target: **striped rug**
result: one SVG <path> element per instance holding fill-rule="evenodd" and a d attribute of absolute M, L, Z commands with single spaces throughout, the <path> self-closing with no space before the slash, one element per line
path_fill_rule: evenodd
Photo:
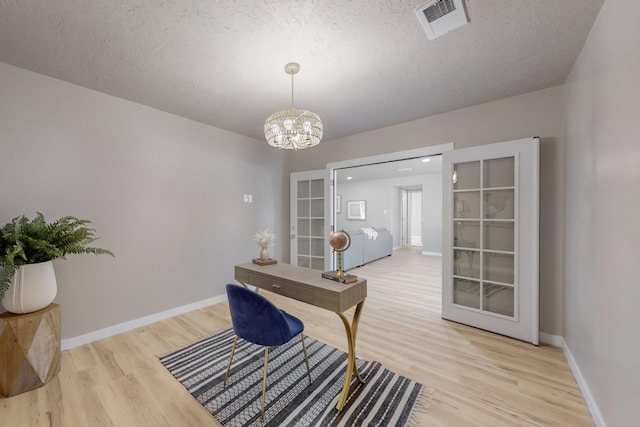
<path fill-rule="evenodd" d="M 229 329 L 160 358 L 161 362 L 210 413 L 225 426 L 235 427 L 250 426 L 406 426 L 412 419 L 412 412 L 417 404 L 426 409 L 430 396 L 423 385 L 382 368 L 381 363 L 357 360 L 357 366 L 366 384 L 361 384 L 355 378 L 352 382 L 349 398 L 342 411 L 338 412 L 335 408 L 343 384 L 347 359 L 347 354 L 310 337 L 305 338 L 313 382 L 309 385 L 300 339 L 296 337 L 288 343 L 270 350 L 269 357 L 265 411 L 265 425 L 260 421 L 263 368 L 263 347 L 239 340 L 236 349 L 227 387 L 223 387 L 224 375 L 234 335 L 233 329 Z"/>

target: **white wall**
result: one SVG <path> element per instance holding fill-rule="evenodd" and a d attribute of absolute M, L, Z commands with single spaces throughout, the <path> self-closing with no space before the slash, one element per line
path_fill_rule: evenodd
<path fill-rule="evenodd" d="M 117 257 L 74 256 L 54 263 L 59 287 L 56 301 L 62 305 L 62 338 L 73 337 L 158 312 L 224 294 L 224 285 L 233 280 L 233 265 L 256 257 L 258 250 L 251 237 L 256 230 L 270 226 L 281 237 L 288 228 L 288 169 L 281 151 L 269 149 L 264 143 L 133 103 L 0 63 L 0 225 L 21 214 L 32 216 L 40 210 L 49 221 L 68 214 L 91 220 L 101 239 L 96 243 L 113 251 Z M 253 204 L 242 204 L 243 193 L 253 193 Z M 277 258 L 283 257 L 282 241 L 273 250 Z"/>
<path fill-rule="evenodd" d="M 336 193 L 341 195 L 342 203 L 342 209 L 340 214 L 336 215 L 337 223 L 337 229 L 343 228 L 347 230 L 356 229 L 364 227 L 387 227 L 393 235 L 393 244 L 394 248 L 402 246 L 401 213 L 401 187 L 422 185 L 422 229 L 423 251 L 440 253 L 442 243 L 442 179 L 440 174 L 429 174 L 427 175 L 413 176 L 385 179 L 380 179 L 338 184 Z M 346 213 L 346 202 L 351 200 L 365 200 L 367 204 L 367 213 L 366 220 L 348 220 Z"/>
<path fill-rule="evenodd" d="M 337 229 L 352 230 L 367 227 L 386 227 L 391 230 L 391 223 L 393 216 L 392 208 L 394 208 L 392 201 L 392 186 L 385 180 L 368 180 L 349 183 L 339 184 L 336 188 L 342 199 L 342 209 L 341 213 L 336 215 L 336 225 Z M 366 220 L 355 220 L 347 218 L 348 202 L 364 200 L 366 203 Z"/>
<path fill-rule="evenodd" d="M 540 330 L 549 334 L 562 336 L 563 332 L 562 306 L 563 302 L 563 196 L 563 180 L 565 116 L 563 86 L 546 89 L 393 126 L 322 143 L 313 149 L 312 155 L 304 151 L 292 153 L 291 168 L 295 171 L 322 169 L 329 163 L 453 142 L 459 148 L 536 136 L 541 137 L 540 229 Z"/>
<path fill-rule="evenodd" d="M 590 391 L 586 396 L 595 406 L 594 417 L 600 426 L 621 427 L 636 425 L 640 422 L 640 335 L 638 331 L 640 323 L 640 264 L 638 260 L 637 244 L 640 240 L 640 89 L 640 3 L 632 0 L 606 0 L 566 84 L 567 101 L 566 172 L 565 262 L 565 339 L 567 347 L 579 368 L 578 377 Z"/>
<path fill-rule="evenodd" d="M 442 203 L 443 199 L 442 191 L 443 191 L 442 179 L 442 174 L 431 174 L 426 176 L 423 182 L 422 193 L 422 252 L 431 255 L 442 255 L 442 243 L 443 232 L 442 227 L 443 221 L 442 217 L 443 207 Z"/>

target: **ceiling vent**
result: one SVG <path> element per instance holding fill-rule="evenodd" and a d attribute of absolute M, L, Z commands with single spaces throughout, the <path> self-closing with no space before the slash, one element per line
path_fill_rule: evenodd
<path fill-rule="evenodd" d="M 417 16 L 427 35 L 430 40 L 434 39 L 448 32 L 463 26 L 468 23 L 468 19 L 464 10 L 463 0 L 433 0 L 425 5 L 415 10 Z"/>

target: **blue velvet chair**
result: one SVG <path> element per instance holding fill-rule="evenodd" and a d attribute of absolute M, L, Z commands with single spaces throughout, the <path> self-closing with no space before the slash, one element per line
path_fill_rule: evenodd
<path fill-rule="evenodd" d="M 311 378 L 303 332 L 304 328 L 302 321 L 278 308 L 268 300 L 256 292 L 242 286 L 227 284 L 226 289 L 235 337 L 233 343 L 224 382 L 225 388 L 232 362 L 237 340 L 241 338 L 252 343 L 265 346 L 264 351 L 264 369 L 262 395 L 262 405 L 261 420 L 264 421 L 264 413 L 266 386 L 268 357 L 269 347 L 285 344 L 297 335 L 300 335 L 310 384 Z"/>

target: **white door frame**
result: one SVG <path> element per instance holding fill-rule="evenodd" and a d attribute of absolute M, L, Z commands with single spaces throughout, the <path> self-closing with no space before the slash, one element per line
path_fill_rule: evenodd
<path fill-rule="evenodd" d="M 440 154 L 454 149 L 454 142 L 428 146 L 420 148 L 358 158 L 336 162 L 328 163 L 326 168 L 325 193 L 329 198 L 329 202 L 325 206 L 325 218 L 329 218 L 327 225 L 328 230 L 332 230 L 336 223 L 336 219 L 334 207 L 335 193 L 334 178 L 336 169 L 363 166 L 372 164 L 403 160 L 414 158 L 431 156 Z M 328 257 L 332 261 L 331 270 L 336 267 L 333 265 L 335 256 Z"/>

